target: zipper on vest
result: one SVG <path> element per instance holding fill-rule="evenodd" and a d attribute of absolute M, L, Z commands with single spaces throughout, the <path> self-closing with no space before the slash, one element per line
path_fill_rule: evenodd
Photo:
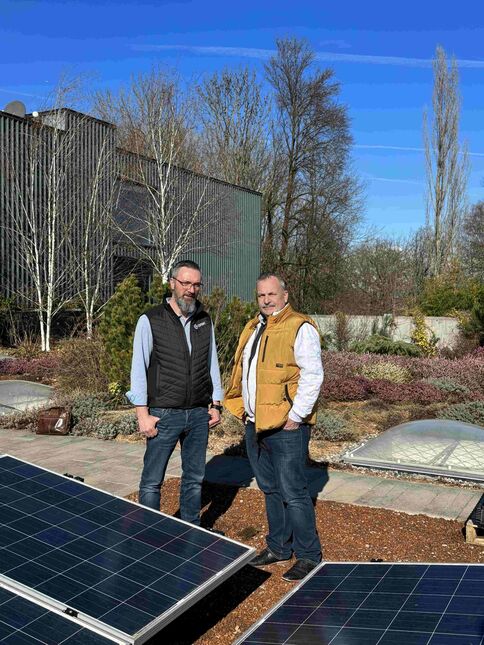
<path fill-rule="evenodd" d="M 293 401 L 289 394 L 288 386 L 289 385 L 285 384 L 285 391 L 286 397 L 290 404 L 293 405 Z"/>
<path fill-rule="evenodd" d="M 263 350 L 263 352 L 261 362 L 264 362 L 265 359 L 266 349 L 268 341 L 268 336 L 266 336 L 265 339 Z"/>

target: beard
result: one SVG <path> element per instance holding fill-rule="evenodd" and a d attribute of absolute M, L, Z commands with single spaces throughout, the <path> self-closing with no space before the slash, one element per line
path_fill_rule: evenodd
<path fill-rule="evenodd" d="M 194 298 L 187 302 L 183 297 L 177 298 L 176 299 L 177 304 L 180 310 L 185 317 L 191 314 L 195 311 L 196 305 L 196 299 Z"/>

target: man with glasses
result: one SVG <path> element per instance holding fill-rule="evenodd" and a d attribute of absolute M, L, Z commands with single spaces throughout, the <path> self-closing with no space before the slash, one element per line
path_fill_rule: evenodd
<path fill-rule="evenodd" d="M 212 321 L 198 298 L 203 283 L 200 268 L 194 261 L 179 261 L 173 268 L 170 283 L 172 295 L 140 317 L 135 331 L 131 372 L 131 389 L 126 395 L 136 407 L 139 430 L 146 438 L 146 448 L 139 492 L 139 503 L 156 510 L 160 510 L 160 489 L 169 459 L 179 440 L 181 447 L 182 473 L 180 496 L 180 518 L 196 525 L 200 525 L 201 487 L 204 476 L 208 430 L 220 422 L 222 388 Z"/>

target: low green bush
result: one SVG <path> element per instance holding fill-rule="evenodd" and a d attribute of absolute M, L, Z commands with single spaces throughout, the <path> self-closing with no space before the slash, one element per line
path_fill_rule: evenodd
<path fill-rule="evenodd" d="M 362 375 L 369 379 L 381 379 L 390 381 L 396 383 L 409 383 L 412 379 L 412 375 L 409 369 L 390 362 L 381 362 L 383 363 L 368 364 L 363 366 L 361 370 Z"/>
<path fill-rule="evenodd" d="M 470 390 L 465 386 L 452 379 L 448 378 L 428 378 L 423 380 L 443 391 L 451 393 L 467 395 L 470 394 Z"/>
<path fill-rule="evenodd" d="M 312 428 L 311 439 L 331 441 L 335 442 L 340 441 L 350 441 L 356 439 L 356 433 L 351 429 L 343 418 L 327 411 L 320 411 L 319 410 L 316 425 Z"/>
<path fill-rule="evenodd" d="M 439 413 L 439 418 L 456 420 L 482 426 L 484 432 L 484 401 L 472 401 L 474 402 L 463 403 L 450 406 Z"/>
<path fill-rule="evenodd" d="M 358 341 L 352 344 L 351 351 L 362 354 L 367 353 L 371 353 L 385 355 L 395 355 L 411 357 L 422 357 L 422 350 L 417 346 L 411 343 L 407 343 L 403 341 L 394 341 L 386 337 L 378 335 L 374 335 L 362 341 Z"/>
<path fill-rule="evenodd" d="M 102 412 L 111 408 L 109 397 L 95 394 L 86 394 L 75 398 L 72 404 L 71 410 L 72 418 L 72 425 L 74 426 L 86 419 L 96 418 Z"/>
<path fill-rule="evenodd" d="M 72 434 L 78 436 L 92 436 L 107 440 L 110 439 L 114 439 L 118 433 L 114 423 L 104 422 L 98 418 L 91 417 L 89 418 L 84 418 L 75 425 L 72 430 Z"/>

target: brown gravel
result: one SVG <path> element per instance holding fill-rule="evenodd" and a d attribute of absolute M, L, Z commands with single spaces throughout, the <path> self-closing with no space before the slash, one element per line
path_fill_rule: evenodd
<path fill-rule="evenodd" d="M 459 522 L 332 502 L 316 502 L 317 527 L 323 546 L 325 559 L 329 561 L 368 561 L 374 557 L 390 562 L 459 562 L 484 563 L 484 547 L 465 544 L 462 532 L 463 525 Z M 194 643 L 208 645 L 229 645 L 291 589 L 291 584 L 282 580 L 281 575 L 289 567 L 274 565 L 261 569 L 246 566 L 177 619 L 149 641 L 150 645 L 186 645 Z M 260 549 L 264 547 L 267 528 L 262 493 L 255 489 L 239 489 L 227 486 L 204 484 L 202 523 L 225 532 L 226 536 Z M 178 508 L 179 480 L 174 478 L 166 481 L 162 490 L 162 511 L 173 515 Z"/>

